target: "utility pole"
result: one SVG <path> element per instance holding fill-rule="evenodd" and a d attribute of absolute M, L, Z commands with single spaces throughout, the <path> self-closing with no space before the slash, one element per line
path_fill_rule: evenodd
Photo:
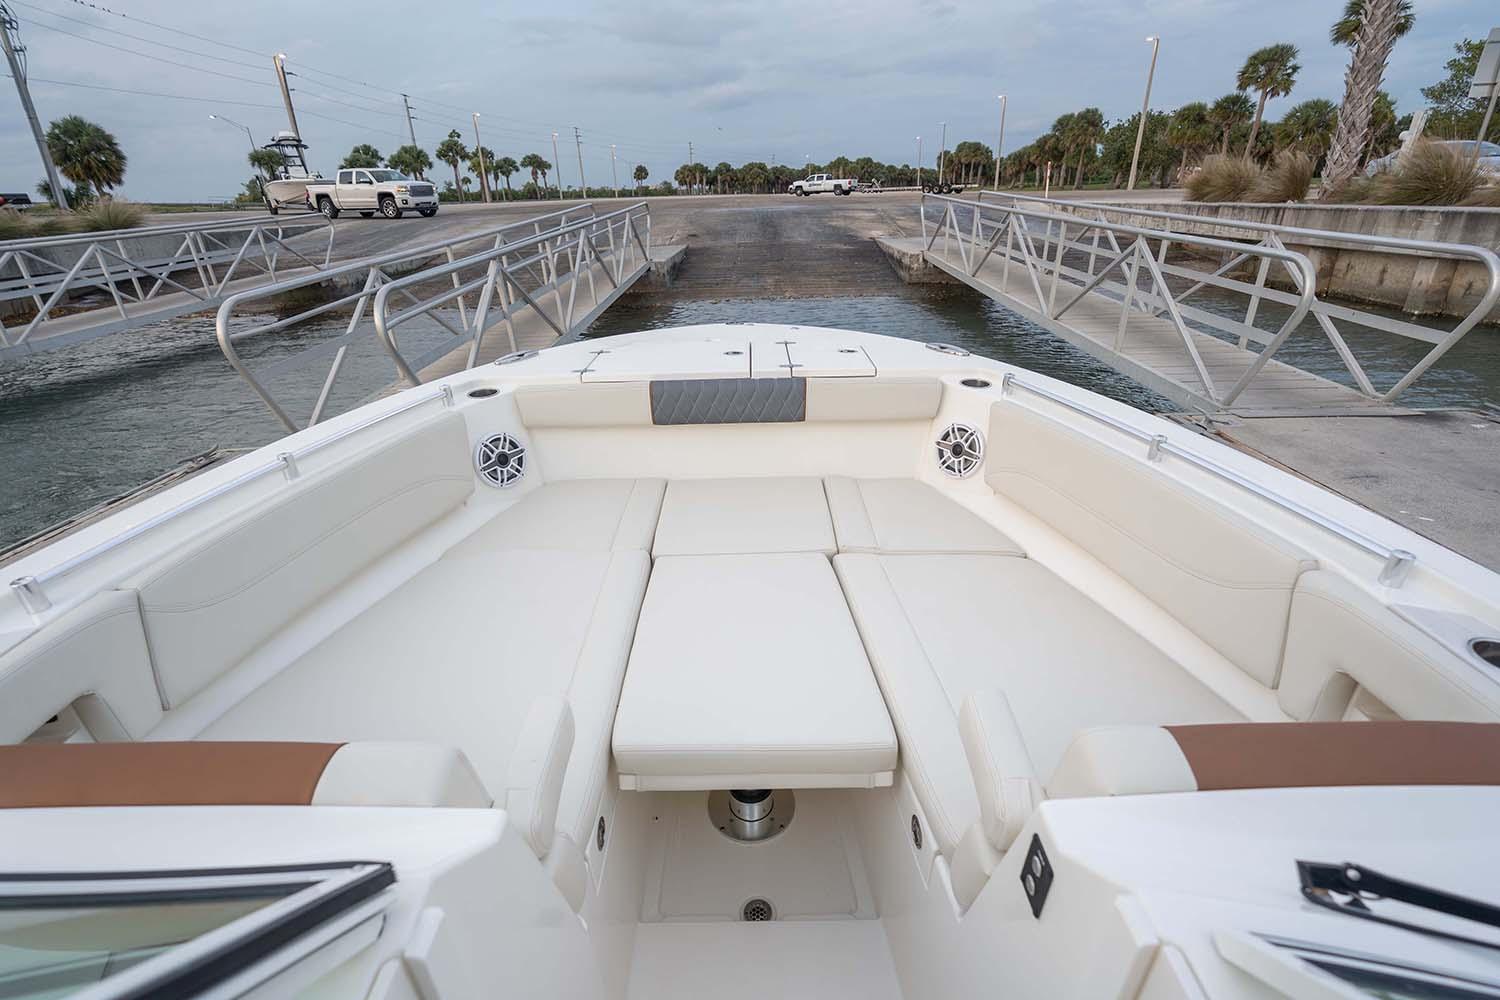
<path fill-rule="evenodd" d="M 689 153 L 688 163 L 690 183 L 689 184 L 690 189 L 689 194 L 693 194 L 693 184 L 691 179 L 694 175 L 693 170 L 694 159 L 693 150 L 693 144 L 690 139 L 688 143 Z"/>
<path fill-rule="evenodd" d="M 1149 101 L 1160 42 L 1160 36 L 1149 36 L 1145 40 L 1152 43 L 1153 49 L 1143 103 L 1128 182 L 1126 190 L 1133 190 L 1137 175 L 1137 169 L 1149 105 Z"/>
<path fill-rule="evenodd" d="M 921 165 L 922 153 L 922 141 L 920 136 L 916 136 L 917 148 L 917 155 L 916 159 L 917 173 L 917 186 L 919 189 L 922 185 L 921 175 L 922 169 Z"/>
<path fill-rule="evenodd" d="M 405 114 L 408 125 L 412 146 L 417 146 L 417 142 L 414 130 L 413 118 L 408 96 L 404 92 L 402 95 Z"/>
<path fill-rule="evenodd" d="M 940 187 L 944 183 L 945 175 L 944 171 L 946 148 L 946 122 L 941 122 L 942 132 L 937 182 Z"/>
<path fill-rule="evenodd" d="M 560 161 L 557 144 L 558 133 L 554 130 L 551 134 L 554 156 L 554 162 L 558 180 L 559 200 L 562 200 L 562 193 L 563 183 L 561 175 Z"/>
<path fill-rule="evenodd" d="M 577 126 L 572 126 L 575 136 L 575 144 L 580 172 L 580 176 L 581 196 L 586 200 L 588 195 L 581 152 L 581 135 Z"/>
<path fill-rule="evenodd" d="M 994 188 L 1000 190 L 1000 175 L 1007 100 L 1007 95 L 999 95 L 1000 107 L 1000 121 L 995 160 L 996 159 Z"/>
<path fill-rule="evenodd" d="M 30 94 L 27 82 L 24 55 L 26 50 L 19 38 L 17 20 L 4 2 L 0 0 L 0 43 L 4 49 L 11 75 L 15 82 L 19 98 L 38 149 L 51 190 L 53 203 L 64 212 L 70 210 L 62 179 L 53 161 Z"/>
<path fill-rule="evenodd" d="M 483 150 L 479 129 L 479 112 L 473 112 L 472 117 L 476 141 L 476 150 L 480 163 L 481 184 L 484 203 L 491 203 L 491 193 L 488 181 L 488 165 Z"/>
<path fill-rule="evenodd" d="M 616 144 L 611 144 L 611 169 L 614 194 L 616 199 L 620 198 L 617 174 L 616 159 Z"/>
<path fill-rule="evenodd" d="M 301 142 L 300 131 L 296 120 L 284 65 L 286 57 L 285 53 L 278 53 L 272 58 L 291 130 L 297 141 Z"/>

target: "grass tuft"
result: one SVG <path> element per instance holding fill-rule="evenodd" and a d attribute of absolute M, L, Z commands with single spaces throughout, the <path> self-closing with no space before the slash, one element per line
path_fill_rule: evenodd
<path fill-rule="evenodd" d="M 141 207 L 127 201 L 115 199 L 103 199 L 81 212 L 77 213 L 77 227 L 79 231 L 94 232 L 136 228 L 144 222 L 145 212 Z"/>
<path fill-rule="evenodd" d="M 1198 202 L 1241 202 L 1255 185 L 1260 173 L 1259 168 L 1252 163 L 1236 156 L 1214 155 L 1206 158 L 1200 169 L 1187 179 L 1185 184 L 1187 200 Z"/>
<path fill-rule="evenodd" d="M 1287 150 L 1278 154 L 1273 165 L 1259 175 L 1246 196 L 1247 201 L 1266 203 L 1300 202 L 1306 198 L 1314 173 L 1314 160 L 1305 153 L 1293 150 Z"/>
<path fill-rule="evenodd" d="M 1404 206 L 1441 206 L 1462 204 L 1485 186 L 1485 177 L 1471 157 L 1455 148 L 1422 141 L 1401 158 L 1395 170 L 1374 177 L 1369 201 L 1376 204 Z"/>

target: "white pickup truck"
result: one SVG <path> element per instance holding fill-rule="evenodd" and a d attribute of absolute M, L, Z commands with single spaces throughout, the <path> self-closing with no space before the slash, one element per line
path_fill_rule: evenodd
<path fill-rule="evenodd" d="M 794 182 L 789 187 L 789 192 L 797 196 L 808 196 L 818 193 L 832 192 L 836 195 L 851 195 L 858 185 L 857 180 L 848 178 L 833 178 L 830 174 L 822 173 L 812 175 Z"/>
<path fill-rule="evenodd" d="M 368 218 L 378 212 L 386 218 L 400 219 L 406 209 L 413 209 L 426 218 L 435 215 L 439 206 L 435 186 L 428 182 L 411 180 L 397 170 L 379 168 L 363 169 L 344 168 L 338 171 L 334 181 L 315 181 L 308 184 L 306 194 L 308 207 L 334 220 L 343 211 L 358 211 L 361 216 Z"/>

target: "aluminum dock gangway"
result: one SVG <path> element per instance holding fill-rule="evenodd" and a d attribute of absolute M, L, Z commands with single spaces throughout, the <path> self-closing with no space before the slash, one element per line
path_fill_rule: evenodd
<path fill-rule="evenodd" d="M 1390 415 L 1406 413 L 1396 398 L 1493 310 L 1500 293 L 1500 258 L 1488 248 L 1347 233 L 1301 230 L 1258 223 L 984 191 L 975 200 L 927 194 L 920 202 L 922 237 L 880 241 L 893 256 L 921 261 L 974 289 L 1189 410 L 1249 417 L 1324 415 Z M 1287 247 L 1302 240 L 1349 245 L 1389 254 L 1476 261 L 1489 283 L 1471 311 L 1450 326 L 1429 325 L 1332 300 L 1318 290 L 1316 269 L 1307 255 Z M 1303 348 L 1307 338 L 1325 338 L 1348 374 L 1348 381 L 1335 381 L 1288 363 L 1287 343 Z M 1391 352 L 1345 333 L 1373 330 L 1427 344 L 1419 360 L 1393 373 Z M 1151 228 L 1122 221 L 1123 217 L 1148 217 Z M 1390 382 L 1377 387 L 1367 365 Z M 1235 236 L 1202 235 L 1206 226 Z M 1362 361 L 1351 340 L 1366 353 Z"/>
<path fill-rule="evenodd" d="M 31 238 L 0 242 L 0 304 L 28 311 L 8 320 L 0 315 L 0 362 L 19 360 L 38 353 L 59 350 L 183 315 L 214 308 L 230 294 L 292 276 L 327 269 L 333 249 L 334 226 L 318 214 L 295 219 L 238 219 Z"/>

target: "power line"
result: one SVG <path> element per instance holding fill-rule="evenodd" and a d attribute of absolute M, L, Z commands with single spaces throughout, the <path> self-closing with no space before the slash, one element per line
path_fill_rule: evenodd
<path fill-rule="evenodd" d="M 102 41 L 34 20 L 27 20 L 28 24 L 107 48 L 183 68 L 258 86 L 271 86 L 271 84 L 239 76 L 188 64 Z"/>
<path fill-rule="evenodd" d="M 202 53 L 194 49 L 177 46 L 121 31 L 105 28 L 94 22 L 61 14 L 22 0 L 10 0 L 14 3 L 62 20 L 93 28 L 102 28 L 122 37 L 225 63 L 252 69 L 261 69 L 258 65 L 235 59 Z"/>
<path fill-rule="evenodd" d="M 182 29 L 160 24 L 122 12 L 85 0 L 70 0 L 76 5 L 167 31 L 252 55 L 264 57 L 263 53 L 224 41 L 192 33 Z"/>
<path fill-rule="evenodd" d="M 121 94 L 227 105 L 270 110 L 280 110 L 280 106 L 225 99 L 162 93 L 67 81 L 40 78 L 28 76 L 30 82 L 95 90 Z"/>

